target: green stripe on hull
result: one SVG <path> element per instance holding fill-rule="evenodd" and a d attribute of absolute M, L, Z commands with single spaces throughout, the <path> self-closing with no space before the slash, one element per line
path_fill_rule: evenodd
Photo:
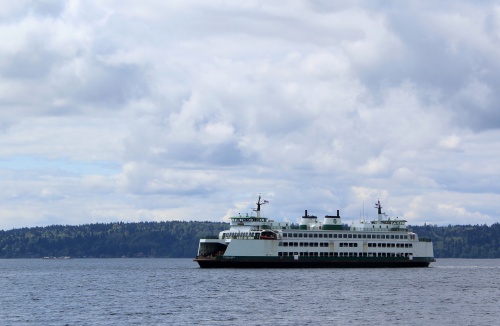
<path fill-rule="evenodd" d="M 219 256 L 214 259 L 193 259 L 203 268 L 378 268 L 419 267 L 428 267 L 430 263 L 436 261 L 432 258 L 415 258 L 411 260 L 407 258 L 395 257 L 386 257 L 382 258 L 374 257 L 300 257 L 297 260 L 292 257 L 269 257 L 271 256 L 257 257 L 252 256 L 244 257 L 231 257 Z"/>

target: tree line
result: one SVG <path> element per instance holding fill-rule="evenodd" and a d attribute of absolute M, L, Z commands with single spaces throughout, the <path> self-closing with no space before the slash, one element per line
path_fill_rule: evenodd
<path fill-rule="evenodd" d="M 433 242 L 435 258 L 500 258 L 500 251 L 499 247 L 500 239 L 500 223 L 495 223 L 490 226 L 484 225 L 450 225 L 441 227 L 428 225 L 420 226 L 411 226 L 410 229 L 414 232 L 419 235 L 419 238 L 430 238 Z"/>
<path fill-rule="evenodd" d="M 0 231 L 0 258 L 30 258 L 53 257 L 92 258 L 142 257 L 168 257 L 172 258 L 185 257 L 193 257 L 197 254 L 199 238 L 209 235 L 216 235 L 221 231 L 228 228 L 228 223 L 216 222 L 198 222 L 171 221 L 167 222 L 111 223 L 88 224 L 76 226 L 60 225 L 15 229 L 7 231 Z"/>
<path fill-rule="evenodd" d="M 6 231 L 0 230 L 0 258 L 17 258 L 68 257 L 79 258 L 154 257 L 166 257 L 175 258 L 196 256 L 199 239 L 205 236 L 216 236 L 221 231 L 229 228 L 229 224 L 221 222 L 179 221 L 168 222 L 108 223 L 87 224 L 76 226 L 60 225 L 15 229 Z M 485 225 L 425 226 L 410 226 L 410 230 L 418 234 L 420 238 L 428 238 L 433 241 L 435 258 L 500 258 L 500 224 L 496 223 L 490 226 Z M 294 223 L 293 227 L 299 228 Z"/>

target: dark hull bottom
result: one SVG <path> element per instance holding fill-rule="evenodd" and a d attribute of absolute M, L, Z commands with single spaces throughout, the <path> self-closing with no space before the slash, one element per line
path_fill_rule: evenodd
<path fill-rule="evenodd" d="M 201 268 L 400 268 L 423 267 L 428 267 L 433 260 L 428 260 L 424 261 L 418 260 L 390 261 L 311 261 L 289 260 L 267 260 L 263 261 L 249 260 L 230 260 L 208 259 L 193 259 L 198 263 Z"/>

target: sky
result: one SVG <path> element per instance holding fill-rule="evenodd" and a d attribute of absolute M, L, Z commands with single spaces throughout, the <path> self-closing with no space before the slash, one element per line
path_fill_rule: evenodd
<path fill-rule="evenodd" d="M 388 216 L 406 219 L 410 225 L 491 224 L 500 222 L 500 7 L 497 1 L 410 1 L 250 0 L 246 1 L 206 0 L 94 0 L 83 1 L 19 0 L 3 2 L 0 16 L 0 229 L 54 225 L 174 220 L 229 221 L 228 216 L 251 213 L 259 194 L 268 201 L 261 213 L 278 221 L 298 222 L 306 209 L 319 217 L 339 211 L 345 224 L 375 217 L 374 203 L 379 200 Z"/>

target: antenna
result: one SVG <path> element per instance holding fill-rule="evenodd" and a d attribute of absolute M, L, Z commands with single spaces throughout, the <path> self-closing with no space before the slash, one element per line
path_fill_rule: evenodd
<path fill-rule="evenodd" d="M 257 213 L 257 217 L 260 217 L 260 214 L 261 206 L 270 202 L 266 200 L 263 200 L 261 203 L 261 194 L 259 194 L 258 200 L 256 204 L 257 206 L 257 208 L 252 211 L 255 211 Z"/>

